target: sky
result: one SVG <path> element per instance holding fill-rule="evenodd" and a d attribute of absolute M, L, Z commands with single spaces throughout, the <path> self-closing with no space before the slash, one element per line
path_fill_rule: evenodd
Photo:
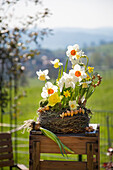
<path fill-rule="evenodd" d="M 45 25 L 50 25 L 48 26 L 54 28 L 59 27 L 71 27 L 90 28 L 109 27 L 113 27 L 113 0 L 43 0 L 43 4 L 48 7 L 53 14 L 50 18 L 47 19 Z"/>
<path fill-rule="evenodd" d="M 38 26 L 42 27 L 57 28 L 65 27 L 90 28 L 88 29 L 92 28 L 109 27 L 113 27 L 113 21 L 112 23 L 113 17 L 113 0 L 42 0 L 43 4 L 43 7 L 48 8 L 52 14 L 50 17 L 46 18 L 45 22 L 43 22 Z M 31 14 L 35 12 L 38 8 L 39 7 L 34 6 L 31 4 L 26 8 L 24 1 L 24 0 L 19 1 L 19 2 L 14 14 L 19 18 L 23 18 L 24 20 L 24 15 L 27 14 Z M 12 25 L 17 22 L 16 18 L 14 21 L 9 24 Z M 6 14 L 9 15 L 9 14 L 6 10 Z"/>

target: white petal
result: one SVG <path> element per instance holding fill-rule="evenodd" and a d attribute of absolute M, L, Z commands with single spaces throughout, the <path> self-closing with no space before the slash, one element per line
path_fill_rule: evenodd
<path fill-rule="evenodd" d="M 51 63 L 54 64 L 54 61 L 50 60 Z"/>
<path fill-rule="evenodd" d="M 42 98 L 46 98 L 47 96 L 45 92 L 42 92 L 41 94 Z"/>
<path fill-rule="evenodd" d="M 80 65 L 76 64 L 74 67 L 75 72 L 76 70 L 80 70 L 81 69 Z"/>
<path fill-rule="evenodd" d="M 47 69 L 42 72 L 46 75 L 47 75 L 49 71 L 48 69 Z"/>
<path fill-rule="evenodd" d="M 73 49 L 73 46 L 70 45 L 66 48 L 70 51 Z"/>
<path fill-rule="evenodd" d="M 47 81 L 49 79 L 51 78 L 48 76 L 46 76 Z"/>
<path fill-rule="evenodd" d="M 80 45 L 77 44 L 73 45 L 73 48 L 77 50 L 78 52 L 79 48 L 79 46 Z"/>

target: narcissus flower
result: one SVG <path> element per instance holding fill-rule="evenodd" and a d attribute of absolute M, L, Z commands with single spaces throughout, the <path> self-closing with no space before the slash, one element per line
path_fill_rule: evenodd
<path fill-rule="evenodd" d="M 75 85 L 72 80 L 74 78 L 68 74 L 64 72 L 63 71 L 63 75 L 59 81 L 58 84 L 60 88 L 60 93 L 62 90 L 65 83 L 65 88 L 71 87 L 74 88 L 75 86 Z"/>
<path fill-rule="evenodd" d="M 41 96 L 44 98 L 46 98 L 52 95 L 53 94 L 58 91 L 58 87 L 54 85 L 50 82 L 48 82 L 45 84 L 45 88 L 44 86 L 41 94 Z"/>
<path fill-rule="evenodd" d="M 87 74 L 89 73 L 86 73 L 87 77 L 85 79 L 87 80 L 91 80 L 91 77 Z"/>
<path fill-rule="evenodd" d="M 54 68 L 58 68 L 59 66 L 63 65 L 60 61 L 59 59 L 55 59 L 54 61 L 50 61 L 54 66 Z"/>
<path fill-rule="evenodd" d="M 93 72 L 94 68 L 95 67 L 90 67 L 89 65 L 88 70 L 89 73 Z"/>
<path fill-rule="evenodd" d="M 63 93 L 66 98 L 69 97 L 70 97 L 70 92 L 67 90 L 63 92 Z"/>
<path fill-rule="evenodd" d="M 91 81 L 87 81 L 85 82 L 81 82 L 80 85 L 82 85 L 82 88 L 86 88 L 90 85 L 89 84 L 93 83 Z"/>
<path fill-rule="evenodd" d="M 68 46 L 67 49 L 68 49 L 66 53 L 66 55 L 70 58 L 74 56 L 76 56 L 76 55 L 79 50 L 79 46 L 80 45 L 76 44 L 72 46 Z"/>
<path fill-rule="evenodd" d="M 71 110 L 75 110 L 77 108 L 78 104 L 77 105 L 76 100 L 72 101 L 69 101 L 69 105 Z"/>
<path fill-rule="evenodd" d="M 69 75 L 73 77 L 73 81 L 74 83 L 79 82 L 84 78 L 88 77 L 87 76 L 85 72 L 85 68 L 77 64 L 74 66 L 74 69 L 70 70 Z"/>
<path fill-rule="evenodd" d="M 49 106 L 53 106 L 57 103 L 61 102 L 62 96 L 58 96 L 58 93 L 56 92 L 48 98 L 49 103 L 48 104 Z"/>
<path fill-rule="evenodd" d="M 47 68 L 46 70 L 42 71 L 41 70 L 37 71 L 36 72 L 37 76 L 38 74 L 38 79 L 42 81 L 45 81 L 47 78 L 47 80 L 51 78 L 48 76 L 48 72 L 49 72 Z"/>

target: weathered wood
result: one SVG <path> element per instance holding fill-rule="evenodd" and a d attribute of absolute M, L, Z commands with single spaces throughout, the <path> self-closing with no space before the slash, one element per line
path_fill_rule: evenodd
<path fill-rule="evenodd" d="M 49 160 L 51 161 L 43 160 L 45 161 L 40 161 L 40 153 L 60 153 L 60 150 L 57 144 L 53 141 L 47 137 L 42 134 L 38 133 L 37 135 L 37 131 L 34 131 L 30 133 L 29 149 L 30 155 L 30 160 L 29 164 L 30 166 L 30 170 L 65 170 L 77 169 L 84 170 L 95 170 L 99 169 L 100 160 L 99 157 L 100 152 L 99 149 L 99 129 L 95 129 L 94 136 L 88 134 L 88 136 L 81 134 L 66 134 L 62 135 L 57 134 L 58 137 L 62 142 L 64 144 L 75 152 L 74 154 L 82 155 L 83 154 L 87 155 L 87 162 L 65 161 L 55 161 Z M 96 155 L 96 159 L 92 158 L 95 156 L 93 155 Z"/>
<path fill-rule="evenodd" d="M 2 142 L 0 139 L 0 147 L 8 145 L 11 145 L 12 144 L 11 140 L 5 140 L 7 141 L 2 140 Z"/>
<path fill-rule="evenodd" d="M 10 159 L 13 159 L 13 153 L 6 153 L 8 154 L 3 154 L 1 155 L 0 153 L 0 160 L 8 159 L 12 160 Z"/>
<path fill-rule="evenodd" d="M 18 169 L 23 170 L 28 170 L 28 167 L 27 169 L 24 165 L 16 166 L 18 165 L 14 165 L 13 156 L 12 142 L 11 138 L 11 134 L 9 133 L 0 133 L 0 167 L 10 167 L 10 169 L 13 167 L 18 167 Z"/>
<path fill-rule="evenodd" d="M 0 148 L 0 153 L 8 152 L 12 152 L 12 146 L 8 147 L 6 147 Z"/>
<path fill-rule="evenodd" d="M 97 143 L 98 149 L 96 150 L 97 154 L 96 153 L 97 164 L 98 162 L 97 166 L 98 170 L 100 170 L 100 165 L 99 167 L 100 161 L 100 131 L 99 124 L 97 128 L 98 130 L 98 139 Z"/>
<path fill-rule="evenodd" d="M 11 134 L 9 133 L 0 133 L 0 140 L 5 139 L 5 140 L 10 138 L 11 136 Z"/>
<path fill-rule="evenodd" d="M 93 170 L 93 165 L 94 167 L 93 162 L 93 143 L 87 143 L 87 170 Z"/>
<path fill-rule="evenodd" d="M 73 170 L 75 169 L 80 170 L 86 170 L 86 162 L 81 162 L 67 161 L 40 161 L 40 170 Z"/>
<path fill-rule="evenodd" d="M 77 136 L 79 137 L 73 136 L 68 137 L 64 136 L 58 136 L 59 138 L 63 143 L 64 144 L 74 151 L 76 155 L 77 154 L 86 154 L 86 143 L 89 142 L 96 142 L 97 140 L 97 138 L 95 137 L 81 137 Z M 46 137 L 43 135 L 31 135 L 31 139 L 30 144 L 31 146 L 34 139 L 40 141 L 40 152 L 43 153 L 60 153 L 60 151 L 58 145 L 53 141 L 47 137 Z M 94 152 L 95 154 L 95 149 Z M 46 142 L 46 146 L 45 144 Z"/>
<path fill-rule="evenodd" d="M 34 158 L 32 159 L 36 161 L 33 161 L 33 170 L 39 170 L 39 166 L 40 156 L 40 142 L 33 142 L 33 155 L 32 153 L 33 157 Z"/>
<path fill-rule="evenodd" d="M 14 165 L 14 161 L 12 160 L 8 160 L 10 161 L 4 161 L 0 162 L 0 167 L 6 167 L 9 166 L 7 167 L 12 166 Z"/>

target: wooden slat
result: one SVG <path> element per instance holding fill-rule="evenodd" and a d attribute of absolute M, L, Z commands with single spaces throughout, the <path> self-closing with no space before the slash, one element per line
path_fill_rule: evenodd
<path fill-rule="evenodd" d="M 0 148 L 0 153 L 11 152 L 12 152 L 12 146 L 8 147 Z"/>
<path fill-rule="evenodd" d="M 10 139 L 11 138 L 11 134 L 9 133 L 0 133 L 0 140 L 4 139 L 8 139 L 9 138 Z"/>
<path fill-rule="evenodd" d="M 72 136 L 68 137 L 64 136 L 58 136 L 59 138 L 62 142 L 64 144 L 74 151 L 76 155 L 77 154 L 84 154 L 88 153 L 86 151 L 86 146 L 87 142 L 95 142 L 97 141 L 97 137 L 78 137 Z M 34 140 L 40 141 L 40 152 L 43 153 L 60 153 L 60 151 L 58 145 L 53 141 L 47 137 L 46 137 L 43 135 L 31 135 L 30 145 L 32 146 L 33 142 L 33 140 Z M 95 148 L 94 151 L 95 153 Z"/>
<path fill-rule="evenodd" d="M 8 140 L 4 141 L 0 141 L 0 147 L 3 146 L 8 145 L 12 145 L 12 144 L 11 140 Z"/>
<path fill-rule="evenodd" d="M 0 160 L 7 159 L 11 159 L 9 160 L 13 159 L 13 153 L 9 153 L 7 154 L 3 154 L 1 155 L 0 153 Z"/>
<path fill-rule="evenodd" d="M 8 161 L 6 161 L 0 162 L 0 167 L 13 166 L 14 165 L 14 161 L 12 160 Z"/>
<path fill-rule="evenodd" d="M 100 126 L 98 124 L 98 144 L 97 142 L 98 148 L 96 157 L 98 165 L 97 164 L 98 170 L 100 170 Z"/>
<path fill-rule="evenodd" d="M 93 163 L 93 143 L 87 143 L 87 170 L 93 170 L 94 168 L 93 169 L 94 164 Z"/>
<path fill-rule="evenodd" d="M 40 170 L 73 170 L 75 169 L 80 170 L 86 170 L 86 162 L 81 162 L 67 161 L 40 161 Z"/>
<path fill-rule="evenodd" d="M 34 161 L 33 162 L 33 170 L 39 170 L 39 166 L 40 156 L 40 142 L 33 142 L 33 149 L 32 160 L 36 160 Z"/>

